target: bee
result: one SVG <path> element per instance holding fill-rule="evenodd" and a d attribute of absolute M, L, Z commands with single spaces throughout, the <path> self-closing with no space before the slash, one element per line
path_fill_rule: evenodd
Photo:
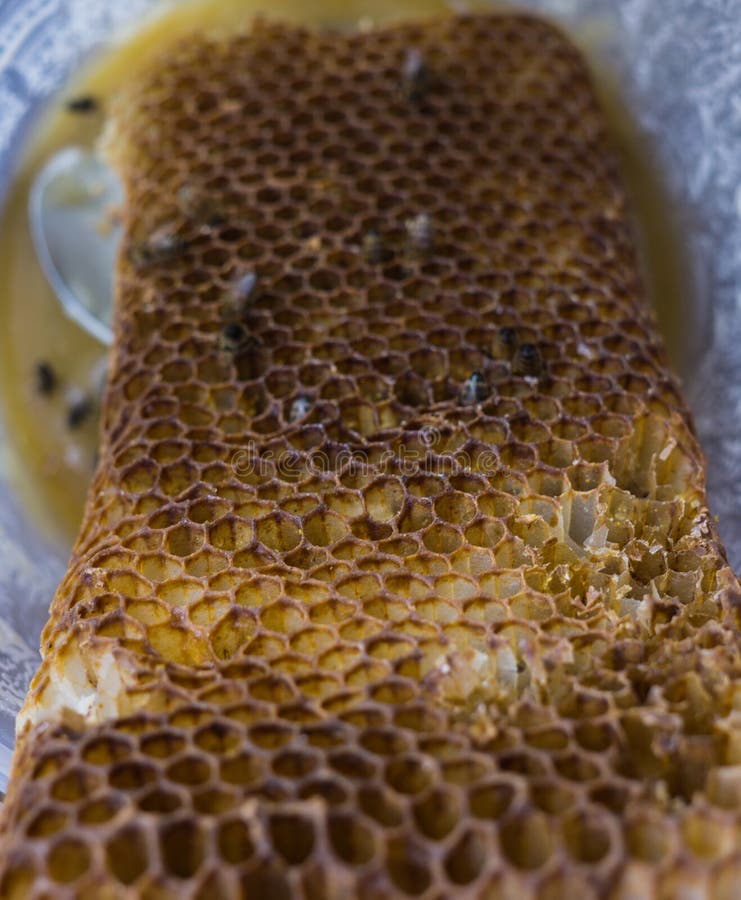
<path fill-rule="evenodd" d="M 490 392 L 489 386 L 483 375 L 478 371 L 474 371 L 468 379 L 464 383 L 460 396 L 460 402 L 465 405 L 474 405 L 479 403 L 486 399 Z"/>
<path fill-rule="evenodd" d="M 70 395 L 66 416 L 67 427 L 72 431 L 82 426 L 90 417 L 93 411 L 94 406 L 92 400 L 88 395 L 75 391 Z"/>
<path fill-rule="evenodd" d="M 179 189 L 177 196 L 178 207 L 186 219 L 205 227 L 214 227 L 224 223 L 225 218 L 215 198 L 187 184 Z"/>
<path fill-rule="evenodd" d="M 66 106 L 67 111 L 74 113 L 84 114 L 96 112 L 99 107 L 99 102 L 93 95 L 82 95 L 77 97 L 72 98 L 67 101 Z"/>
<path fill-rule="evenodd" d="M 233 352 L 239 349 L 249 342 L 249 336 L 247 330 L 240 322 L 230 322 L 223 327 L 219 338 L 220 347 L 225 350 Z"/>
<path fill-rule="evenodd" d="M 289 420 L 293 423 L 304 419 L 309 413 L 312 407 L 312 403 L 310 399 L 304 395 L 299 395 L 292 403 L 289 414 Z"/>
<path fill-rule="evenodd" d="M 505 326 L 500 329 L 498 335 L 498 339 L 506 354 L 511 358 L 516 351 L 519 343 L 517 333 L 513 327 Z"/>
<path fill-rule="evenodd" d="M 429 83 L 429 73 L 421 52 L 416 48 L 411 48 L 407 53 L 404 60 L 402 76 L 402 83 L 405 96 L 412 102 L 419 102 L 423 98 Z"/>
<path fill-rule="evenodd" d="M 536 345 L 532 343 L 523 343 L 517 349 L 512 362 L 512 370 L 513 374 L 528 377 L 538 377 L 542 374 L 543 368 L 543 362 L 540 351 Z"/>
<path fill-rule="evenodd" d="M 235 278 L 229 290 L 227 297 L 228 304 L 237 316 L 243 315 L 257 298 L 260 286 L 258 276 L 255 272 L 250 270 Z"/>
<path fill-rule="evenodd" d="M 36 363 L 34 371 L 37 392 L 43 396 L 49 396 L 54 393 L 58 383 L 58 377 L 56 371 L 49 362 L 43 360 Z"/>
<path fill-rule="evenodd" d="M 376 264 L 384 261 L 388 255 L 382 238 L 379 232 L 375 229 L 371 229 L 363 236 L 362 246 L 363 254 L 365 258 L 369 263 Z"/>
<path fill-rule="evenodd" d="M 187 245 L 185 240 L 176 233 L 168 226 L 164 226 L 154 231 L 146 240 L 131 243 L 128 249 L 128 257 L 134 267 L 140 269 L 156 264 L 174 259 L 183 253 Z"/>
<path fill-rule="evenodd" d="M 434 231 L 433 224 L 429 215 L 424 212 L 406 220 L 405 225 L 407 237 L 407 245 L 409 250 L 413 256 L 419 257 L 428 255 L 432 248 L 434 241 Z"/>

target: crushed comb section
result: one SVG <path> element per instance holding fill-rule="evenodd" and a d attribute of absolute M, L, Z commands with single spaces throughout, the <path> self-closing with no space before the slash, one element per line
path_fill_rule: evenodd
<path fill-rule="evenodd" d="M 106 397 L 101 455 L 79 538 L 42 639 L 44 659 L 23 711 L 11 790 L 2 813 L 1 897 L 287 898 L 474 897 L 733 897 L 741 878 L 738 590 L 706 507 L 701 454 L 645 300 L 623 193 L 584 65 L 558 31 L 532 17 L 455 17 L 358 34 L 322 33 L 262 22 L 230 39 L 194 38 L 138 78 L 117 104 L 108 145 L 127 185 L 126 248 L 119 263 L 114 352 Z"/>

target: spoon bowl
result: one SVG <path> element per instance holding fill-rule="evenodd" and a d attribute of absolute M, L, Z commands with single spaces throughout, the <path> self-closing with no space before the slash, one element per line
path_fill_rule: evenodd
<path fill-rule="evenodd" d="M 106 346 L 112 343 L 113 274 L 121 238 L 121 226 L 116 220 L 116 213 L 123 203 L 123 187 L 114 172 L 94 153 L 73 146 L 65 148 L 50 158 L 35 179 L 29 197 L 29 216 L 32 239 L 42 270 L 67 315 Z"/>

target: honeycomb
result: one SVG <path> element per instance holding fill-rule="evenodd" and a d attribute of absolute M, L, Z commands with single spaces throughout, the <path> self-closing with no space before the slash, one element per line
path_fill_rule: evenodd
<path fill-rule="evenodd" d="M 192 37 L 134 78 L 113 110 L 106 146 L 127 187 L 125 247 L 118 265 L 115 334 L 99 457 L 81 531 L 42 638 L 44 658 L 21 714 L 13 775 L 0 826 L 0 895 L 4 898 L 363 898 L 738 898 L 741 779 L 739 591 L 706 506 L 702 455 L 644 295 L 625 196 L 584 62 L 557 30 L 534 17 L 503 15 L 450 17 L 355 33 L 306 30 L 261 20 L 241 34 Z"/>

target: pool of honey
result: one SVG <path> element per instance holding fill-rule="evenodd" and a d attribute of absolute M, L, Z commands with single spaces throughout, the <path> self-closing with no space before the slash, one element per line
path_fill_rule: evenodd
<path fill-rule="evenodd" d="M 104 122 L 107 101 L 147 55 L 162 52 L 167 44 L 192 28 L 227 29 L 241 26 L 258 12 L 305 23 L 352 27 L 369 20 L 365 15 L 370 7 L 374 23 L 444 12 L 450 5 L 436 0 L 376 0 L 372 3 L 331 0 L 308 4 L 298 0 L 271 0 L 270 4 L 247 0 L 203 0 L 168 11 L 88 62 L 44 112 L 20 157 L 16 175 L 8 190 L 2 218 L 0 249 L 0 406 L 11 449 L 6 463 L 30 514 L 42 533 L 62 548 L 70 546 L 81 519 L 86 490 L 94 465 L 98 437 L 99 375 L 105 364 L 105 349 L 62 312 L 37 263 L 29 232 L 27 206 L 29 190 L 36 172 L 55 151 L 68 145 L 93 146 Z M 650 157 L 619 100 L 615 84 L 601 64 L 594 37 L 585 33 L 573 35 L 592 61 L 596 83 L 604 103 L 634 205 L 649 288 L 674 364 L 682 371 L 688 355 L 693 307 L 687 274 L 679 265 L 681 240 Z M 71 111 L 69 99 L 94 96 L 97 106 L 89 111 Z"/>

